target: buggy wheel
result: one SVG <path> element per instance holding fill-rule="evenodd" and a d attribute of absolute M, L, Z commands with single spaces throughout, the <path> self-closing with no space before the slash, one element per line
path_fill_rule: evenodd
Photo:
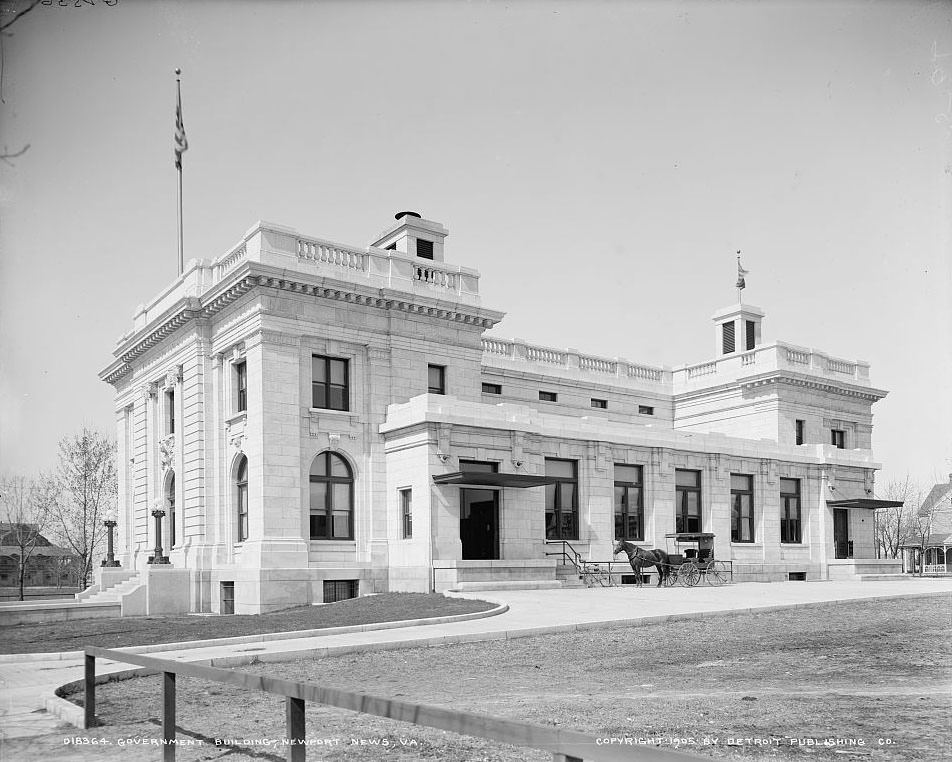
<path fill-rule="evenodd" d="M 730 572 L 726 563 L 717 561 L 711 561 L 707 568 L 705 576 L 708 583 L 714 586 L 719 586 L 728 582 L 730 577 Z"/>
<path fill-rule="evenodd" d="M 688 587 L 692 587 L 696 585 L 700 578 L 700 571 L 697 565 L 693 562 L 684 564 L 679 568 L 678 575 L 678 582 L 683 585 Z"/>

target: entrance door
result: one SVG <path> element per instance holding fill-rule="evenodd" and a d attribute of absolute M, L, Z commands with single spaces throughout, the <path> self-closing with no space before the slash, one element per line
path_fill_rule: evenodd
<path fill-rule="evenodd" d="M 462 545 L 462 560 L 487 560 L 499 558 L 498 541 L 498 491 L 480 489 L 460 488 L 460 537 Z"/>
<path fill-rule="evenodd" d="M 833 535 L 835 550 L 835 559 L 841 559 L 853 558 L 852 543 L 849 537 L 849 510 L 840 508 L 833 508 Z"/>

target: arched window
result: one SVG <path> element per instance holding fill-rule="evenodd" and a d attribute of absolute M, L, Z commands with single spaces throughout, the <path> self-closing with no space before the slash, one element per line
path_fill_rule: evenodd
<path fill-rule="evenodd" d="M 176 516 L 175 493 L 175 476 L 173 471 L 169 476 L 166 483 L 166 492 L 165 497 L 167 502 L 168 508 L 169 542 L 169 548 L 175 547 L 177 538 L 176 531 Z"/>
<path fill-rule="evenodd" d="M 247 458 L 242 454 L 237 464 L 235 480 L 237 515 L 237 541 L 241 542 L 248 538 L 248 489 Z"/>
<path fill-rule="evenodd" d="M 342 457 L 332 452 L 325 452 L 317 455 L 311 465 L 309 481 L 310 493 L 310 539 L 353 539 L 353 476 L 350 468 Z"/>

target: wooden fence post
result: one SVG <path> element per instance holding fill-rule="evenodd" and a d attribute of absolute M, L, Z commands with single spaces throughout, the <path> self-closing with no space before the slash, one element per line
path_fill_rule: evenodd
<path fill-rule="evenodd" d="M 175 693 L 176 677 L 175 672 L 164 672 L 163 689 L 163 722 L 162 726 L 163 736 L 163 762 L 174 762 L 175 758 L 176 723 L 176 697 Z"/>
<path fill-rule="evenodd" d="M 85 716 L 84 725 L 87 729 L 95 726 L 95 656 L 85 653 L 85 667 L 84 682 L 85 693 L 84 702 Z"/>
<path fill-rule="evenodd" d="M 305 700 L 286 696 L 286 736 L 289 744 L 287 756 L 288 762 L 305 762 L 306 758 L 305 729 Z"/>

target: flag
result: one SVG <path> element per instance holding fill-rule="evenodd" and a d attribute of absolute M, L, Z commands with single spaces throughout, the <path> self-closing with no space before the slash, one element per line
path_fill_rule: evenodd
<path fill-rule="evenodd" d="M 744 276 L 750 272 L 742 267 L 740 259 L 740 251 L 738 251 L 737 262 L 737 281 L 735 285 L 736 289 L 742 289 L 746 287 L 745 278 Z"/>
<path fill-rule="evenodd" d="M 177 100 L 175 130 L 174 141 L 175 167 L 181 171 L 182 166 L 182 154 L 188 149 L 188 145 L 183 122 L 182 115 L 180 88 L 179 88 Z"/>

